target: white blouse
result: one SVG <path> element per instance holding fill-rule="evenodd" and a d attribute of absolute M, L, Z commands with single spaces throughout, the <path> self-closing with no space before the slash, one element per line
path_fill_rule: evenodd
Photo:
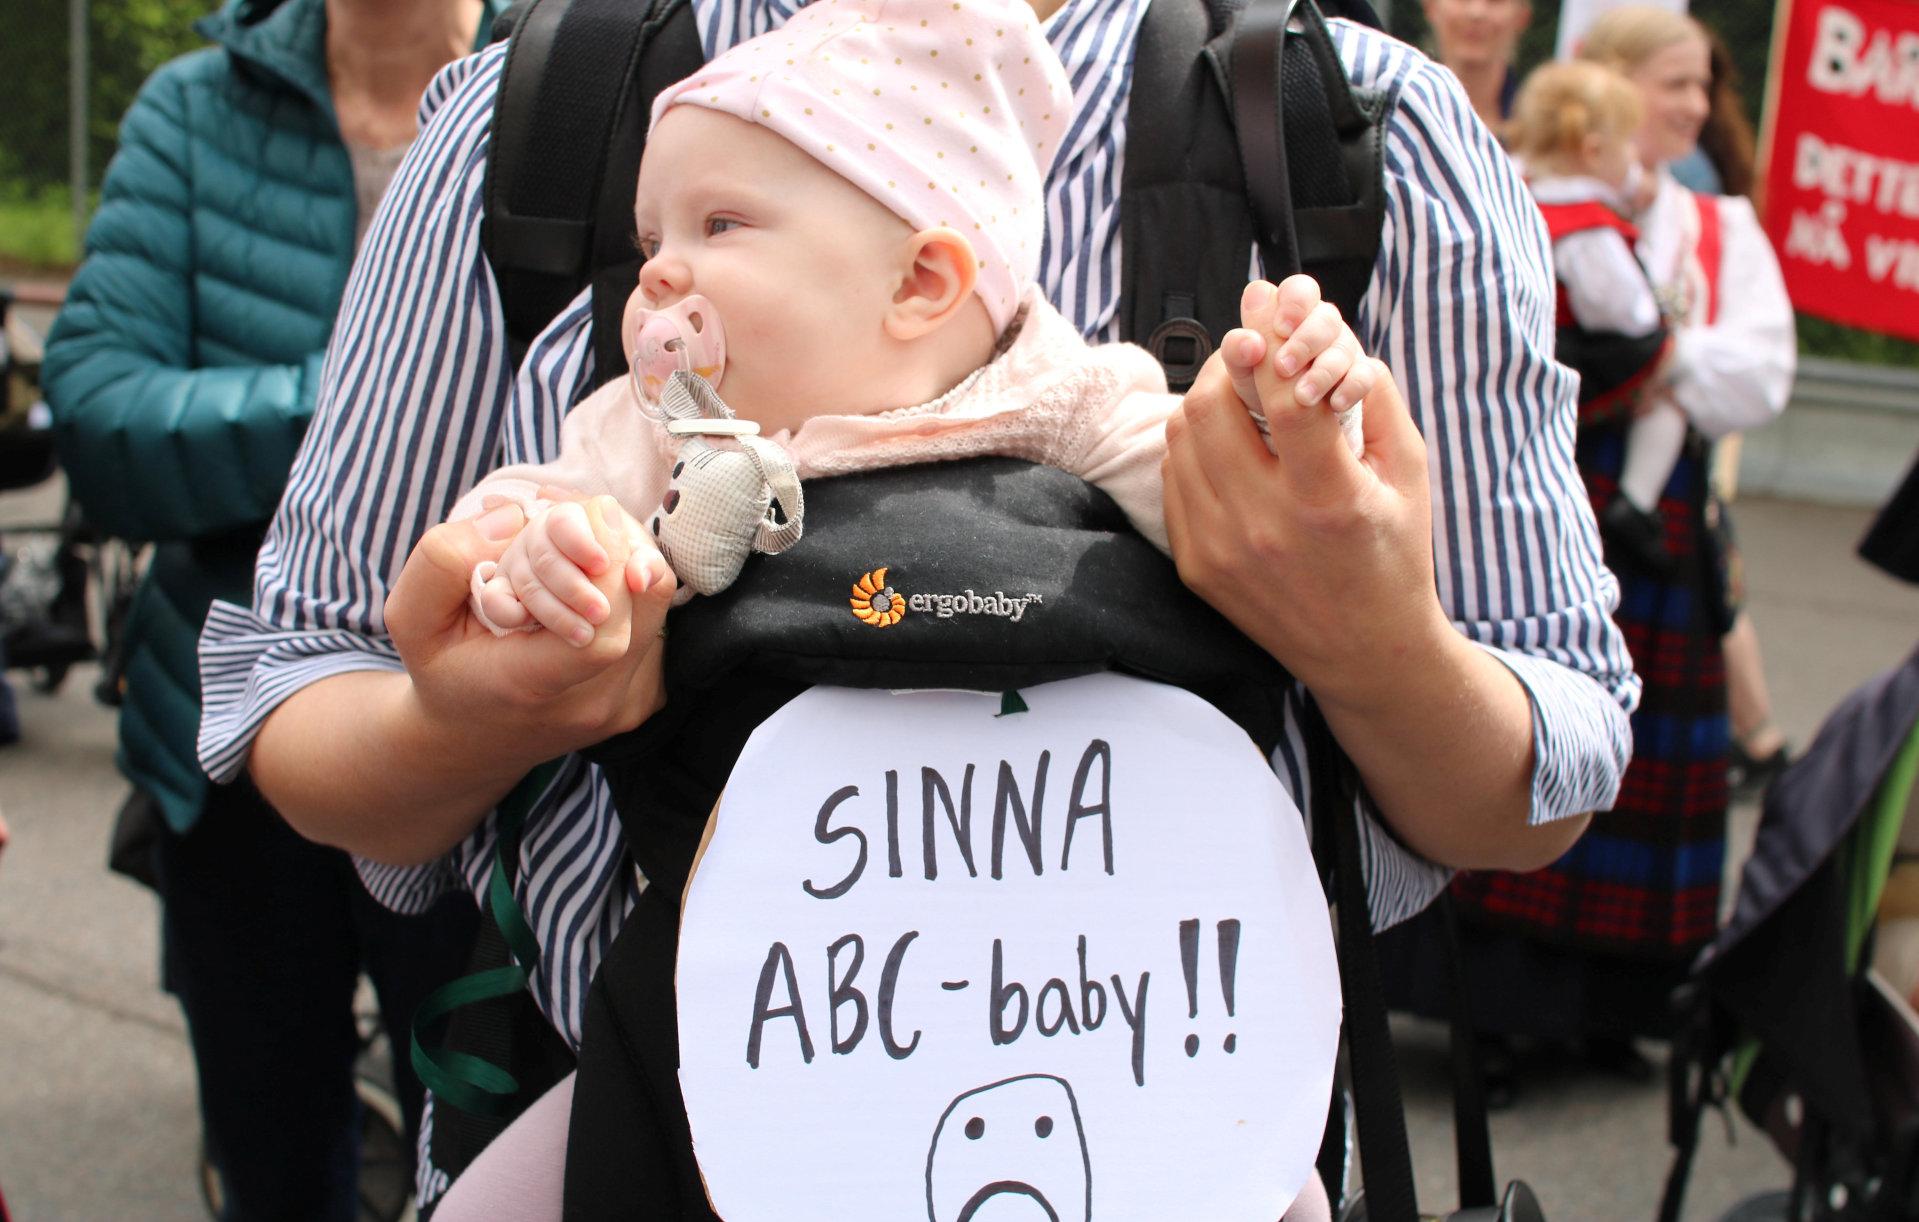
<path fill-rule="evenodd" d="M 1598 227 L 1570 233 L 1553 241 L 1554 270 L 1575 321 L 1583 330 L 1644 337 L 1663 325 L 1661 309 L 1648 275 L 1621 233 L 1611 228 Z M 1604 182 L 1587 176 L 1552 176 L 1528 181 L 1535 198 L 1543 205 L 1595 202 L 1621 212 L 1625 211 L 1616 192 Z"/>
<path fill-rule="evenodd" d="M 1640 232 L 1637 250 L 1673 323 L 1676 346 L 1669 377 L 1672 396 L 1700 432 L 1713 439 L 1766 424 L 1785 408 L 1796 366 L 1794 318 L 1776 256 L 1747 198 L 1696 196 L 1662 170 L 1653 202 L 1635 219 Z M 1698 255 L 1701 208 L 1717 208 L 1722 233 L 1716 299 L 1712 280 Z"/>

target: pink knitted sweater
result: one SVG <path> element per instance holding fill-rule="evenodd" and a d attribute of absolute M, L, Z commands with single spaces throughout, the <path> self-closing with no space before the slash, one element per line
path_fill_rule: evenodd
<path fill-rule="evenodd" d="M 1168 392 L 1161 367 L 1145 350 L 1129 344 L 1089 345 L 1056 309 L 1032 292 L 1011 344 L 990 362 L 935 401 L 864 415 L 822 415 L 770 438 L 791 453 L 801 478 L 993 455 L 1026 459 L 1079 475 L 1111 495 L 1140 533 L 1166 551 L 1161 464 L 1165 454 L 1165 423 L 1181 401 Z M 637 406 L 627 378 L 603 386 L 572 410 L 563 422 L 559 457 L 551 463 L 509 465 L 490 474 L 455 506 L 453 520 L 477 515 L 487 497 L 505 497 L 538 512 L 540 485 L 551 484 L 593 495 L 610 494 L 642 522 L 656 509 L 666 490 L 677 441 Z"/>

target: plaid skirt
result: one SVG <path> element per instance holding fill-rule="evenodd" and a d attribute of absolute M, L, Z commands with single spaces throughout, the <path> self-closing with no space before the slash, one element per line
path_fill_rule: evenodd
<path fill-rule="evenodd" d="M 1659 503 L 1668 549 L 1678 562 L 1670 578 L 1637 569 L 1622 557 L 1606 556 L 1623 587 L 1616 618 L 1645 687 L 1641 705 L 1632 718 L 1634 753 L 1615 808 L 1595 816 L 1587 833 L 1557 863 L 1534 873 L 1472 872 L 1453 884 L 1462 919 L 1520 933 L 1543 942 L 1641 959 L 1686 960 L 1715 934 L 1725 850 L 1729 737 L 1722 635 L 1728 580 L 1708 483 L 1707 446 L 1692 435 Z M 1599 422 L 1581 429 L 1576 456 L 1597 513 L 1615 495 L 1625 450 L 1626 424 Z"/>

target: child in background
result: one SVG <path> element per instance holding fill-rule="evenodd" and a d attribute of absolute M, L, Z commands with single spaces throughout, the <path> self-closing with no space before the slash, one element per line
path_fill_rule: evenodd
<path fill-rule="evenodd" d="M 678 579 L 701 594 L 722 590 L 750 550 L 776 551 L 797 539 L 803 509 L 787 477 L 825 475 L 995 454 L 1069 470 L 1110 493 L 1142 535 L 1167 550 L 1161 479 L 1166 421 L 1180 407 L 1155 359 L 1133 344 L 1089 345 L 1036 288 L 1045 175 L 1071 112 L 1070 87 L 1028 4 L 1014 0 L 886 0 L 884 22 L 849 0 L 817 0 L 776 31 L 739 45 L 658 97 L 636 189 L 637 233 L 646 259 L 623 326 L 632 376 L 607 383 L 567 414 L 557 461 L 496 470 L 459 502 L 454 519 L 517 503 L 529 520 L 498 563 L 475 570 L 473 613 L 494 632 L 546 628 L 585 646 L 611 609 L 588 577 L 608 564 L 577 494 L 614 497 L 629 538 L 659 537 Z M 1333 410 L 1352 439 L 1379 369 L 1308 277 L 1280 285 L 1271 334 L 1235 329 L 1222 344 L 1228 371 L 1252 411 Z M 573 1078 L 532 1105 L 452 1187 L 437 1209 L 440 1219 L 556 1217 Z M 754 476 L 695 506 L 694 474 L 722 453 Z M 1311 1178 L 1286 1218 L 1329 1219 L 1325 1189 Z M 636 547 L 629 587 L 664 579 L 650 548 Z M 718 533 L 734 542 L 729 573 L 700 549 Z M 708 524 L 675 537 L 672 520 L 693 511 Z M 683 449 L 688 430 L 728 439 Z M 1254 377 L 1261 364 L 1274 393 L 1262 402 Z"/>
<path fill-rule="evenodd" d="M 1006 0 L 917 6 L 910 22 L 888 7 L 884 26 L 866 18 L 862 5 L 831 0 L 807 7 L 781 30 L 741 45 L 659 96 L 637 187 L 636 227 L 646 259 L 623 328 L 633 376 L 604 386 L 565 417 L 557 462 L 496 470 L 455 507 L 456 520 L 508 501 L 524 507 L 530 522 L 498 562 L 475 571 L 474 614 L 495 632 L 544 627 L 585 645 L 608 608 L 586 574 L 605 565 L 580 503 L 540 495 L 550 487 L 615 497 L 632 535 L 655 535 L 683 587 L 710 594 L 726 587 L 750 550 L 781 551 L 803 528 L 794 471 L 801 477 L 990 455 L 1025 458 L 1076 473 L 1111 494 L 1143 536 L 1167 548 L 1160 479 L 1165 422 L 1179 406 L 1152 356 L 1129 344 L 1088 345 L 1036 288 L 1045 176 L 1071 111 L 1070 86 L 1026 5 Z M 1296 324 L 1279 353 L 1253 331 L 1234 331 L 1223 347 L 1243 400 L 1263 418 L 1252 371 L 1264 358 L 1291 359 L 1301 407 L 1327 402 L 1353 439 L 1375 369 L 1312 281 L 1300 276 L 1284 286 L 1279 316 Z M 666 389 L 675 369 L 701 374 L 718 395 L 693 382 Z M 683 430 L 718 433 L 732 440 L 682 442 Z M 668 431 L 665 415 L 694 416 Z"/>
<path fill-rule="evenodd" d="M 1671 353 L 1666 321 L 1651 283 L 1633 251 L 1638 234 L 1627 218 L 1641 169 L 1633 141 L 1642 110 L 1636 89 L 1618 73 L 1590 61 L 1542 65 L 1521 86 L 1507 135 L 1511 151 L 1521 162 L 1552 237 L 1561 327 L 1648 341 L 1632 350 L 1653 358 L 1616 381 L 1605 398 L 1638 397 L 1617 494 L 1601 513 L 1600 530 L 1617 551 L 1655 571 L 1667 571 L 1672 563 L 1655 510 L 1679 456 L 1688 429 L 1685 414 L 1668 398 L 1656 393 Z M 1601 405 L 1582 393 L 1582 412 Z"/>

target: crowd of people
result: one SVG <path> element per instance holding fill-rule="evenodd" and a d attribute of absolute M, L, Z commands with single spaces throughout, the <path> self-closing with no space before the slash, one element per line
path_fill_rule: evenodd
<path fill-rule="evenodd" d="M 1560 296 L 1560 356 L 1582 373 L 1578 461 L 1622 595 L 1617 616 L 1645 688 L 1634 721 L 1634 756 L 1618 799 L 1561 861 L 1531 874 L 1466 873 L 1451 888 L 1490 1097 L 1509 1101 L 1517 1087 L 1513 1037 L 1568 1043 L 1598 1069 L 1650 1080 L 1654 1069 L 1633 1041 L 1671 1033 L 1670 994 L 1717 929 L 1729 802 L 1735 780 L 1752 792 L 1785 763 L 1785 744 L 1771 724 L 1755 634 L 1742 610 L 1743 575 L 1713 448 L 1783 411 L 1797 358 L 1792 313 L 1775 256 L 1747 199 L 1683 187 L 1672 168 L 1705 156 L 1718 182 L 1752 183 L 1751 142 L 1723 51 L 1698 21 L 1658 9 L 1627 7 L 1600 16 L 1579 41 L 1577 62 L 1536 68 L 1501 119 L 1552 232 Z M 1387 939 L 1388 985 L 1402 1005 L 1424 1014 L 1449 1014 L 1451 978 L 1433 969 L 1450 915 L 1437 907 Z M 1434 0 L 1435 30 L 1445 30 L 1447 0 Z M 1703 139 L 1709 122 L 1734 135 Z"/>
<path fill-rule="evenodd" d="M 899 71 L 867 81 L 845 56 L 777 95 L 761 84 L 800 35 L 823 39 L 838 0 L 693 0 L 708 67 L 661 95 L 634 199 L 643 264 L 626 325 L 697 348 L 711 316 L 725 325 L 711 362 L 725 409 L 761 426 L 723 528 L 696 521 L 662 554 L 682 472 L 643 369 L 595 369 L 591 302 L 578 298 L 517 353 L 482 248 L 487 152 L 505 49 L 487 44 L 498 0 L 233 0 L 201 26 L 214 46 L 161 68 L 127 114 L 81 265 L 48 343 L 43 376 L 73 494 L 100 530 L 157 545 L 132 616 L 118 762 L 153 833 L 168 986 L 188 1016 L 209 1148 L 235 1219 L 352 1216 L 351 992 L 364 970 L 398 1033 L 427 993 L 465 968 L 502 837 L 495 811 L 531 772 L 564 760 L 526 804 L 510 891 L 541 951 L 528 990 L 552 1037 L 580 1062 L 465 1170 L 424 1146 L 418 1194 L 444 1217 L 558 1217 L 565 1194 L 705 1204 L 682 1178 L 626 1160 L 603 1066 L 624 1039 L 607 984 L 641 955 L 636 914 L 676 897 L 632 870 L 621 824 L 652 781 L 579 754 L 637 730 L 665 706 L 669 616 L 700 540 L 731 530 L 731 567 L 797 516 L 766 464 L 804 478 L 998 453 L 1062 468 L 1106 489 L 1195 591 L 1292 675 L 1273 771 L 1308 810 L 1307 690 L 1373 798 L 1360 815 L 1373 921 L 1396 1002 L 1441 1013 L 1436 896 L 1449 892 L 1496 1092 L 1512 1093 L 1512 1037 L 1570 1040 L 1597 1067 L 1649 1074 L 1635 1040 L 1669 1035 L 1668 994 L 1717 927 L 1729 798 L 1782 768 L 1716 448 L 1782 411 L 1794 372 L 1793 312 L 1751 203 L 1752 143 L 1723 48 L 1701 22 L 1658 8 L 1615 8 L 1585 32 L 1574 61 L 1515 71 L 1526 0 L 1425 0 L 1432 59 L 1351 21 L 1331 26 L 1349 77 L 1396 100 L 1382 131 L 1386 220 L 1375 280 L 1354 317 L 1340 318 L 1309 279 L 1248 285 L 1240 323 L 1183 398 L 1120 332 L 1119 162 L 1143 4 L 970 0 L 958 20 L 982 20 L 1021 60 L 889 28 L 856 50 Z M 922 86 L 987 104 L 957 125 L 866 144 Z M 431 1104 L 399 1057 L 410 1137 Z M 980 186 L 914 190 L 963 159 Z M 1286 1217 L 1327 1217 L 1316 1180 Z M 1403 659 L 1381 686 L 1381 642 Z"/>

